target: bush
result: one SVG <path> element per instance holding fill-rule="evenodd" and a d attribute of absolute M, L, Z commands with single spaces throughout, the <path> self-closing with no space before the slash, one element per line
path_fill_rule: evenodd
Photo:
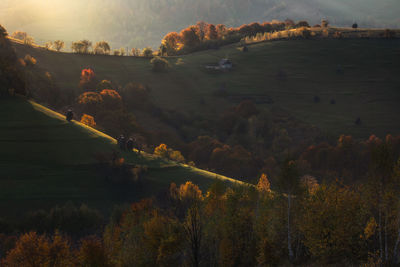
<path fill-rule="evenodd" d="M 149 62 L 151 63 L 153 67 L 153 71 L 160 72 L 167 70 L 169 68 L 169 64 L 167 60 L 160 57 L 155 57 Z"/>
<path fill-rule="evenodd" d="M 29 67 L 34 67 L 32 66 L 36 65 L 37 61 L 35 58 L 28 54 L 24 57 L 24 59 L 25 65 Z"/>
<path fill-rule="evenodd" d="M 153 52 L 151 48 L 149 47 L 147 47 L 143 49 L 142 55 L 145 57 L 151 57 L 153 56 Z"/>
<path fill-rule="evenodd" d="M 87 115 L 88 114 L 83 114 L 80 122 L 90 127 L 94 127 L 93 128 L 96 126 L 96 123 L 93 116 Z"/>

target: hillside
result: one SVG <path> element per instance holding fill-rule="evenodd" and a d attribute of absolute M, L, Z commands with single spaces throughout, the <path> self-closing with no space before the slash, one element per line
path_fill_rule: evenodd
<path fill-rule="evenodd" d="M 44 1 L 22 0 L 17 2 L 12 0 L 2 0 L 0 4 L 0 13 L 1 23 L 11 32 L 18 30 L 26 31 L 31 35 L 41 44 L 49 40 L 62 39 L 67 43 L 68 50 L 71 42 L 82 39 L 88 39 L 96 42 L 105 39 L 115 48 L 126 47 L 135 47 L 142 48 L 148 46 L 158 47 L 163 36 L 169 32 L 178 31 L 187 26 L 201 20 L 216 24 L 222 23 L 230 27 L 235 27 L 255 21 L 270 21 L 274 19 L 283 20 L 289 18 L 295 20 L 306 20 L 313 24 L 319 23 L 322 18 L 328 18 L 334 25 L 349 26 L 356 21 L 364 27 L 378 27 L 387 28 L 400 26 L 398 15 L 400 8 L 397 0 L 352 0 L 351 2 L 342 0 L 279 0 L 256 1 L 218 0 L 199 1 L 195 0 L 153 0 L 149 1 L 129 0 L 94 0 L 73 2 L 64 0 L 50 1 Z"/>
<path fill-rule="evenodd" d="M 249 52 L 243 53 L 234 45 L 215 50 L 210 50 L 179 57 L 169 58 L 171 69 L 166 73 L 153 73 L 148 58 L 82 55 L 59 53 L 14 44 L 20 57 L 30 54 L 38 60 L 37 66 L 40 71 L 49 71 L 60 88 L 65 92 L 77 89 L 80 72 L 83 68 L 91 67 L 98 76 L 109 80 L 123 87 L 129 82 L 140 83 L 150 87 L 153 100 L 159 107 L 197 115 L 204 117 L 214 117 L 244 99 L 251 99 L 257 103 L 259 108 L 289 114 L 298 120 L 317 127 L 324 133 L 336 138 L 341 134 L 350 134 L 358 138 L 368 138 L 372 133 L 381 136 L 400 133 L 400 124 L 396 117 L 400 110 L 398 105 L 400 98 L 398 69 L 400 69 L 400 60 L 394 60 L 400 56 L 399 40 L 335 40 L 307 40 L 281 41 L 262 43 L 249 46 Z M 207 63 L 215 63 L 227 56 L 234 64 L 233 70 L 226 73 L 208 73 L 204 67 Z M 144 127 L 154 124 L 148 114 L 136 114 L 139 121 L 143 122 Z M 228 94 L 226 98 L 214 96 L 216 91 L 224 86 Z M 354 122 L 358 116 L 363 123 L 357 126 Z M 312 101 L 317 95 L 320 99 L 319 104 Z M 284 78 L 278 76 L 279 72 L 284 74 Z M 332 99 L 336 104 L 329 104 Z"/>
<path fill-rule="evenodd" d="M 164 161 L 147 154 L 140 156 L 133 152 L 124 152 L 120 155 L 125 158 L 125 162 L 132 164 L 138 164 L 149 167 L 142 182 L 127 190 L 115 186 L 106 180 L 103 175 L 98 169 L 98 163 L 95 158 L 96 153 L 109 153 L 119 150 L 114 139 L 104 134 L 77 122 L 68 123 L 63 116 L 35 103 L 17 99 L 0 99 L 0 167 L 1 171 L 0 192 L 2 216 L 22 215 L 25 211 L 43 208 L 50 208 L 68 201 L 75 203 L 85 203 L 94 208 L 107 212 L 111 210 L 114 204 L 132 201 L 155 195 L 161 190 L 166 190 L 171 182 L 180 184 L 190 180 L 205 189 L 214 182 L 216 177 L 226 181 L 233 181 L 226 177 L 187 166 Z"/>

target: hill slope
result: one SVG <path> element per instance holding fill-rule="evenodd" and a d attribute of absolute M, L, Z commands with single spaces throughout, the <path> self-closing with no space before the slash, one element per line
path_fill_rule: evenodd
<path fill-rule="evenodd" d="M 308 124 L 316 126 L 326 133 L 336 137 L 342 134 L 350 134 L 359 138 L 366 138 L 373 134 L 381 136 L 400 133 L 400 122 L 395 118 L 400 111 L 400 93 L 399 86 L 400 52 L 399 48 L 400 40 L 307 40 L 281 41 L 262 43 L 250 46 L 249 52 L 245 53 L 238 50 L 236 44 L 219 49 L 200 52 L 178 58 L 169 58 L 171 69 L 166 73 L 153 73 L 148 58 L 83 55 L 58 53 L 15 44 L 19 57 L 31 54 L 38 60 L 37 67 L 42 71 L 49 71 L 59 87 L 63 90 L 77 90 L 81 69 L 88 67 L 93 68 L 96 74 L 103 79 L 108 79 L 122 87 L 130 81 L 149 85 L 155 103 L 162 108 L 172 109 L 208 117 L 214 117 L 241 100 L 248 98 L 255 99 L 272 99 L 273 103 L 261 103 L 257 106 L 270 110 L 281 110 Z M 231 58 L 235 69 L 226 73 L 208 73 L 203 66 L 209 63 L 214 63 L 225 57 Z M 229 97 L 225 98 L 214 97 L 214 93 L 222 86 L 226 87 Z M 362 125 L 353 124 L 357 117 L 361 117 Z M 321 103 L 313 103 L 316 95 L 321 99 Z M 280 72 L 284 73 L 284 79 L 277 78 Z M 330 104 L 330 100 L 335 100 L 336 104 Z"/>
<path fill-rule="evenodd" d="M 83 203 L 106 212 L 115 204 L 136 200 L 156 194 L 161 190 L 166 190 L 171 182 L 179 184 L 190 180 L 199 185 L 202 189 L 206 189 L 217 177 L 225 181 L 234 181 L 234 180 L 198 169 L 163 161 L 150 155 L 138 156 L 135 152 L 125 152 L 121 154 L 128 163 L 135 163 L 148 166 L 148 171 L 145 175 L 142 185 L 136 187 L 130 191 L 126 191 L 113 187 L 98 170 L 98 166 L 94 156 L 97 152 L 106 153 L 118 150 L 114 139 L 91 128 L 74 121 L 70 123 L 66 122 L 63 116 L 35 103 L 20 99 L 1 99 L 0 104 L 0 200 L 0 208 L 3 214 L 21 216 L 23 211 L 42 208 L 48 208 L 70 201 L 78 204 Z"/>
<path fill-rule="evenodd" d="M 68 47 L 71 42 L 81 39 L 88 39 L 95 42 L 105 39 L 115 48 L 126 47 L 137 47 L 142 48 L 148 46 L 158 47 L 161 39 L 168 32 L 177 31 L 200 20 L 216 24 L 222 23 L 230 27 L 234 27 L 255 21 L 269 21 L 275 19 L 284 20 L 288 18 L 295 20 L 307 20 L 312 24 L 319 23 L 322 18 L 327 18 L 336 25 L 349 26 L 355 21 L 364 27 L 400 27 L 398 16 L 400 6 L 397 0 L 354 0 L 350 1 L 340 0 L 266 0 L 262 1 L 254 0 L 243 1 L 231 0 L 209 0 L 205 1 L 191 0 L 152 0 L 148 1 L 132 0 L 98 0 L 76 1 L 59 0 L 53 1 L 15 0 L 2 0 L 0 4 L 0 14 L 1 22 L 11 32 L 18 30 L 26 31 L 42 44 L 47 41 L 57 39 L 65 40 Z"/>

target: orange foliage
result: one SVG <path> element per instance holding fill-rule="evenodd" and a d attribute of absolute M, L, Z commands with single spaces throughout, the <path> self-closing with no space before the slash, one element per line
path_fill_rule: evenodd
<path fill-rule="evenodd" d="M 195 26 L 191 26 L 187 28 L 182 30 L 180 33 L 180 37 L 184 46 L 190 47 L 194 47 L 200 43 L 200 40 L 198 35 L 197 34 L 197 29 Z"/>
<path fill-rule="evenodd" d="M 205 30 L 205 38 L 208 40 L 216 40 L 218 37 L 218 33 L 215 26 L 212 24 L 208 24 Z"/>
<path fill-rule="evenodd" d="M 117 109 L 122 107 L 122 99 L 118 92 L 114 90 L 110 89 L 105 89 L 100 92 L 100 94 L 103 99 L 103 103 L 105 108 L 113 109 Z"/>
<path fill-rule="evenodd" d="M 81 121 L 80 122 L 86 125 L 91 127 L 95 127 L 96 125 L 96 121 L 95 123 L 94 117 L 86 114 L 83 114 L 81 118 Z"/>
<path fill-rule="evenodd" d="M 73 266 L 73 259 L 69 242 L 58 233 L 57 232 L 51 240 L 43 235 L 39 235 L 35 232 L 31 232 L 21 236 L 16 243 L 15 248 L 10 251 L 3 262 L 4 266 Z"/>
<path fill-rule="evenodd" d="M 103 102 L 103 99 L 101 95 L 95 92 L 86 92 L 82 94 L 78 97 L 78 103 L 81 104 L 98 104 Z"/>
<path fill-rule="evenodd" d="M 180 36 L 178 33 L 174 32 L 170 32 L 163 38 L 162 43 L 166 48 L 168 56 L 169 55 L 173 55 L 179 48 Z"/>
<path fill-rule="evenodd" d="M 81 73 L 80 82 L 80 87 L 86 90 L 95 89 L 96 85 L 95 74 L 93 70 L 89 68 L 87 69 L 83 69 Z"/>

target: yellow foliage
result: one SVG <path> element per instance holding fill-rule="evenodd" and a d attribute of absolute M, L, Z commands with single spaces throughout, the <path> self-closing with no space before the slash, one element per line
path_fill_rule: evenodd
<path fill-rule="evenodd" d="M 190 181 L 185 182 L 187 183 L 181 185 L 178 192 L 180 200 L 181 199 L 194 199 L 201 200 L 203 199 L 202 192 L 198 186 L 194 184 Z"/>
<path fill-rule="evenodd" d="M 261 176 L 257 185 L 257 190 L 261 192 L 265 192 L 267 193 L 271 192 L 270 185 L 270 183 L 268 179 L 266 174 L 263 173 Z"/>
<path fill-rule="evenodd" d="M 168 152 L 167 148 L 168 149 L 166 144 L 160 144 L 159 146 L 155 148 L 154 153 L 155 155 L 167 158 L 168 156 Z"/>
<path fill-rule="evenodd" d="M 185 159 L 181 153 L 180 151 L 174 150 L 170 148 L 168 148 L 166 144 L 160 144 L 159 146 L 155 148 L 154 153 L 155 155 L 171 160 L 182 163 L 186 160 Z"/>
<path fill-rule="evenodd" d="M 368 239 L 375 234 L 375 232 L 377 228 L 377 224 L 374 217 L 371 217 L 366 226 L 364 230 L 364 234 L 366 239 Z"/>

